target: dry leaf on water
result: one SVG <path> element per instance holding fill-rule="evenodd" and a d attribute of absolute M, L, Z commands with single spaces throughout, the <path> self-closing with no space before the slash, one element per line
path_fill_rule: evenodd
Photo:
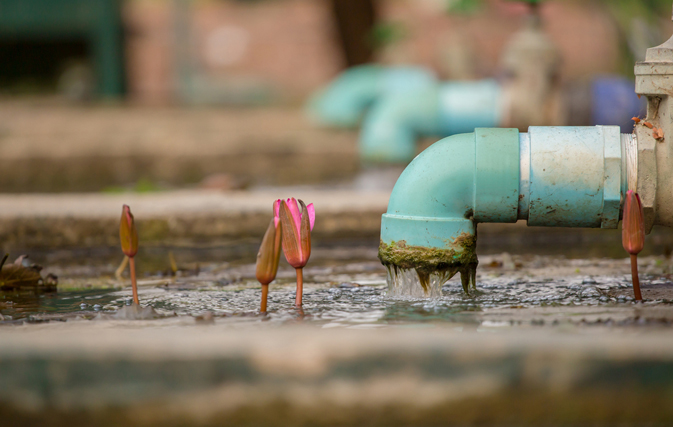
<path fill-rule="evenodd" d="M 11 290 L 26 287 L 38 287 L 50 290 L 55 290 L 57 283 L 57 277 L 52 274 L 47 275 L 44 279 L 40 273 L 42 267 L 36 264 L 32 264 L 28 263 L 26 255 L 22 255 L 13 263 L 8 265 L 4 265 L 8 255 L 5 256 L 0 264 L 0 289 L 5 290 Z"/>

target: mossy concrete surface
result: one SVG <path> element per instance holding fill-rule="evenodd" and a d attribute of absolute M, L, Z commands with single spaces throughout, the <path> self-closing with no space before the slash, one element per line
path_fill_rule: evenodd
<path fill-rule="evenodd" d="M 232 328 L 223 323 L 179 328 L 153 326 L 151 322 L 84 321 L 0 329 L 0 415 L 3 426 L 47 425 L 52 426 L 186 426 L 253 425 L 306 426 L 362 425 L 599 426 L 671 425 L 673 421 L 673 334 L 668 330 L 598 334 L 523 330 L 491 333 L 449 327 L 373 330 L 326 330 L 300 325 L 269 329 Z"/>

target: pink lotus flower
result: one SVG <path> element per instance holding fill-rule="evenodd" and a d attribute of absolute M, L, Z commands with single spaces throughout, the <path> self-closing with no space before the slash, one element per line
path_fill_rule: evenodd
<path fill-rule="evenodd" d="M 315 212 L 313 204 L 305 205 L 303 201 L 292 198 L 284 200 L 277 200 L 274 204 L 274 220 L 280 221 L 283 230 L 282 237 L 282 248 L 288 263 L 296 269 L 297 277 L 297 290 L 296 305 L 300 307 L 302 303 L 303 281 L 303 267 L 307 264 L 311 251 L 311 232 L 314 226 L 315 220 Z"/>
<path fill-rule="evenodd" d="M 630 254 L 632 275 L 635 299 L 642 300 L 639 282 L 637 266 L 637 254 L 643 249 L 645 238 L 644 215 L 642 205 L 638 194 L 629 189 L 626 195 L 623 213 L 622 228 L 622 241 L 624 249 Z"/>

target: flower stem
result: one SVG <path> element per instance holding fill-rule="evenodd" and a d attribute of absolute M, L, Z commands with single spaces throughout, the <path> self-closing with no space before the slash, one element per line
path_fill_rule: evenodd
<path fill-rule="evenodd" d="M 303 268 L 296 268 L 297 284 L 296 296 L 296 300 L 295 304 L 298 308 L 302 306 L 303 284 Z"/>
<path fill-rule="evenodd" d="M 130 273 L 132 284 L 133 299 L 135 304 L 139 305 L 139 301 L 137 287 L 136 274 L 135 265 L 135 261 L 134 257 L 129 257 L 129 261 Z"/>
<path fill-rule="evenodd" d="M 261 305 L 260 312 L 262 313 L 266 313 L 267 309 L 267 301 L 269 284 L 262 284 L 262 290 Z"/>
<path fill-rule="evenodd" d="M 124 255 L 124 258 L 115 272 L 115 276 L 118 281 L 122 281 L 122 275 L 128 264 L 129 260 L 128 256 Z"/>
<path fill-rule="evenodd" d="M 630 254 L 631 267 L 633 287 L 634 289 L 635 300 L 642 301 L 642 297 L 640 287 L 638 275 L 637 258 L 636 254 Z"/>

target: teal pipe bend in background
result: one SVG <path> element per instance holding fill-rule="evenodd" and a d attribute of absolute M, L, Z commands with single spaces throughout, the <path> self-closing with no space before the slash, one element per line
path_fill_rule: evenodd
<path fill-rule="evenodd" d="M 495 80 L 444 82 L 425 86 L 414 91 L 389 91 L 374 104 L 363 122 L 359 140 L 361 160 L 365 163 L 407 163 L 413 159 L 417 151 L 416 142 L 418 137 L 425 136 L 443 137 L 472 131 L 476 128 L 498 126 L 502 119 L 502 101 L 501 88 Z"/>
<path fill-rule="evenodd" d="M 423 67 L 408 66 L 388 67 L 370 64 L 353 67 L 345 71 L 327 86 L 312 96 L 306 107 L 306 113 L 315 122 L 322 125 L 344 128 L 350 128 L 358 126 L 366 111 L 376 103 L 378 99 L 388 94 L 412 94 L 426 87 L 435 85 L 437 80 L 433 72 Z"/>
<path fill-rule="evenodd" d="M 453 250 L 458 256 L 464 249 L 464 236 L 476 236 L 476 224 L 480 222 L 513 222 L 527 218 L 529 225 L 550 226 L 616 228 L 619 220 L 622 196 L 625 191 L 626 162 L 622 162 L 622 137 L 617 126 L 596 126 L 592 127 L 530 127 L 528 133 L 521 134 L 515 129 L 477 128 L 474 133 L 454 135 L 435 143 L 413 160 L 398 179 L 390 198 L 387 213 L 382 216 L 381 242 L 389 245 L 402 242 L 407 246 Z"/>

